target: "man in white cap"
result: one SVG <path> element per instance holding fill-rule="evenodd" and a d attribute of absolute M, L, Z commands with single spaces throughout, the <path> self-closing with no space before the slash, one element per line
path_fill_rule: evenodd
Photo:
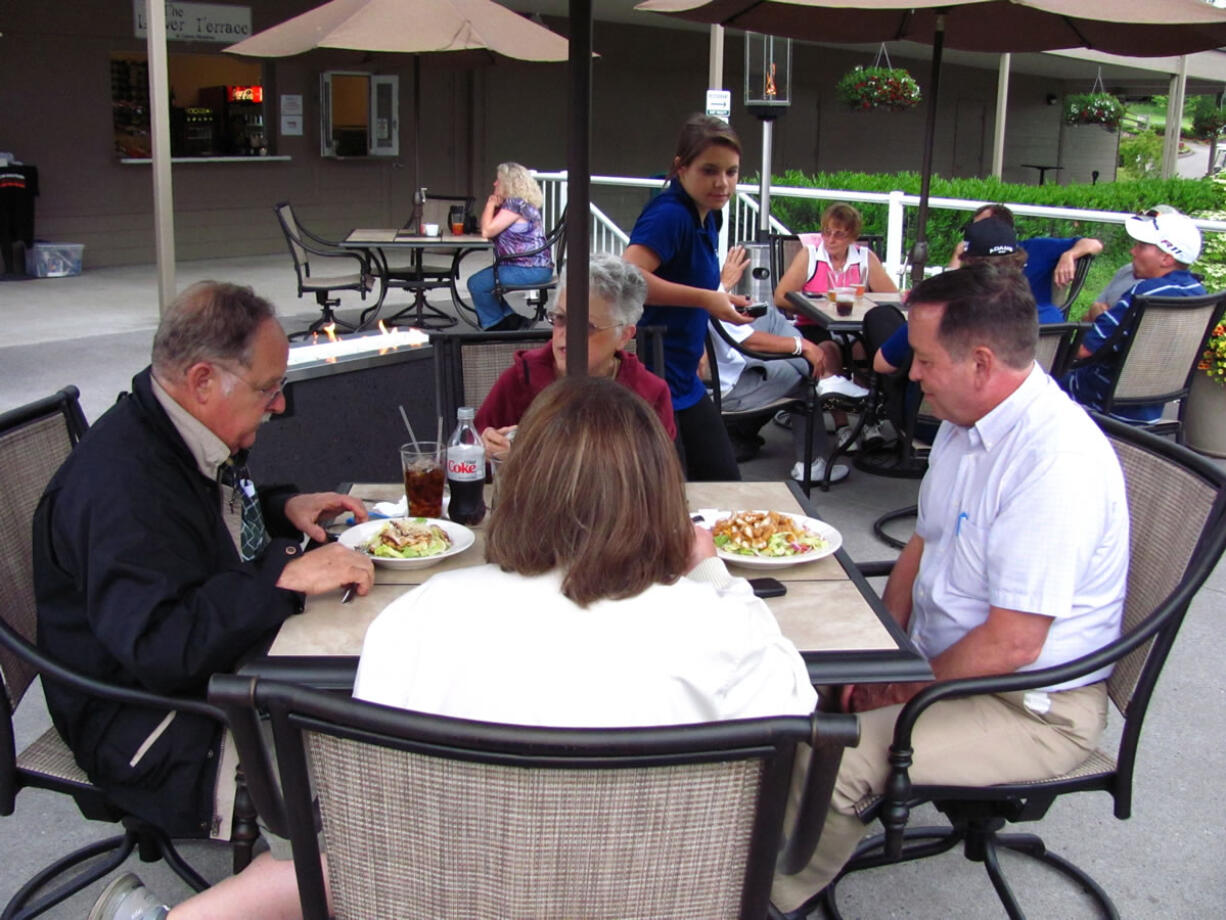
<path fill-rule="evenodd" d="M 1132 262 L 1130 261 L 1120 267 L 1112 278 L 1091 304 L 1084 318 L 1087 321 L 1092 322 L 1100 315 L 1108 310 L 1130 289 L 1140 280 L 1134 273 Z M 1146 217 L 1155 217 L 1161 214 L 1179 214 L 1178 210 L 1168 205 L 1160 204 L 1144 212 Z"/>
<path fill-rule="evenodd" d="M 1083 340 L 1076 357 L 1080 359 L 1094 354 L 1114 333 L 1136 296 L 1183 297 L 1205 294 L 1203 286 L 1188 269 L 1200 255 L 1202 240 L 1200 231 L 1191 219 L 1179 213 L 1158 213 L 1129 218 L 1125 223 L 1126 231 L 1137 241 L 1131 251 L 1133 273 L 1139 280 L 1109 309 L 1099 315 Z M 1100 409 L 1114 372 L 1113 361 L 1102 361 L 1077 368 L 1064 375 L 1060 383 L 1079 403 Z M 1161 417 L 1162 404 L 1115 409 L 1115 414 L 1127 420 L 1149 422 Z"/>

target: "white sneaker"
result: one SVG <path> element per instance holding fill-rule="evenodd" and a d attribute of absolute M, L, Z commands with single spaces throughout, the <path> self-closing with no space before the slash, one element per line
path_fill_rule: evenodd
<path fill-rule="evenodd" d="M 866 397 L 869 393 L 868 389 L 858 385 L 846 377 L 835 375 L 819 380 L 816 388 L 818 396 L 839 395 L 854 399 L 860 399 Z"/>
<path fill-rule="evenodd" d="M 164 920 L 169 912 L 169 908 L 157 899 L 135 874 L 127 873 L 113 880 L 104 890 L 93 906 L 88 916 L 88 920 Z"/>
<path fill-rule="evenodd" d="M 790 409 L 781 409 L 774 414 L 773 419 L 775 424 L 786 429 L 791 429 L 793 422 L 792 416 L 794 411 Z"/>
<path fill-rule="evenodd" d="M 820 458 L 812 462 L 810 473 L 811 482 L 820 482 L 825 474 L 826 462 L 824 458 Z M 849 467 L 843 464 L 836 464 L 832 468 L 830 479 L 831 483 L 839 482 L 849 476 Z M 796 481 L 803 482 L 804 478 L 803 461 L 797 461 L 791 471 L 791 478 Z"/>
<path fill-rule="evenodd" d="M 834 433 L 834 441 L 836 445 L 841 445 L 848 439 L 854 427 L 850 425 L 845 425 L 838 428 Z M 858 440 L 850 443 L 843 451 L 844 454 L 850 454 L 859 450 L 860 444 Z"/>

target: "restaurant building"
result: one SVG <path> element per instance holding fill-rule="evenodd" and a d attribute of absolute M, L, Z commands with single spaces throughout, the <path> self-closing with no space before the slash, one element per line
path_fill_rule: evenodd
<path fill-rule="evenodd" d="M 525 63 L 474 52 L 420 55 L 416 72 L 412 56 L 319 50 L 288 59 L 264 61 L 224 54 L 225 46 L 316 6 L 319 0 L 252 0 L 245 4 L 177 2 L 167 2 L 176 256 L 182 260 L 275 253 L 284 247 L 272 205 L 289 199 L 309 227 L 338 236 L 355 226 L 399 226 L 411 214 L 415 187 L 484 199 L 498 161 L 515 160 L 544 171 L 566 167 L 566 63 Z M 34 233 L 40 239 L 84 243 L 88 267 L 154 261 L 144 0 L 45 1 L 0 13 L 0 150 L 39 170 Z M 631 0 L 595 0 L 592 170 L 599 175 L 651 176 L 665 172 L 680 121 L 703 106 L 708 74 L 708 29 L 633 10 Z M 792 108 L 775 126 L 773 169 L 890 171 L 918 170 L 924 111 L 855 113 L 837 102 L 834 89 L 839 76 L 856 64 L 871 64 L 876 50 L 796 44 Z M 1064 127 L 1058 102 L 1066 93 L 1087 91 L 1094 66 L 1071 60 L 1038 68 L 1020 60 L 1047 56 L 1014 56 L 1003 180 L 1034 183 L 1038 176 L 1022 163 L 1061 165 L 1049 183 L 1113 179 L 1118 135 L 1096 127 Z M 949 54 L 942 80 L 934 169 L 941 176 L 989 174 L 996 91 L 995 56 Z M 732 122 L 745 140 L 745 173 L 758 168 L 759 128 L 741 104 L 742 39 L 728 34 L 723 85 L 733 92 Z M 600 188 L 592 196 L 617 221 L 627 227 L 646 199 L 644 191 Z M 554 0 L 511 1 L 513 9 L 542 11 L 546 26 L 566 35 L 565 4 Z M 925 48 L 901 45 L 890 57 L 926 82 Z M 1107 67 L 1108 89 L 1126 79 L 1165 92 L 1165 77 Z"/>

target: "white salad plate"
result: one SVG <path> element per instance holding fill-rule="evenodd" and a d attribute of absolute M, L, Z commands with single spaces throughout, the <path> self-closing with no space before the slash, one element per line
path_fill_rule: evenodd
<path fill-rule="evenodd" d="M 407 518 L 410 522 L 425 525 L 437 525 L 447 533 L 452 542 L 451 547 L 438 554 L 413 558 L 393 558 L 376 556 L 368 553 L 366 545 L 389 523 L 389 519 L 379 518 L 355 525 L 339 535 L 338 541 L 349 548 L 368 554 L 375 565 L 404 570 L 419 569 L 432 566 L 443 560 L 463 552 L 473 545 L 476 537 L 469 528 L 448 520 L 429 518 Z"/>
<path fill-rule="evenodd" d="M 824 521 L 801 515 L 779 512 L 785 516 L 791 518 L 801 529 L 817 535 L 825 541 L 825 546 L 806 553 L 783 556 L 765 556 L 744 554 L 726 551 L 717 547 L 716 551 L 719 558 L 727 563 L 749 568 L 768 569 L 788 567 L 821 559 L 838 551 L 842 544 L 842 537 L 838 530 Z M 712 526 L 720 521 L 741 512 L 719 512 L 712 522 Z"/>

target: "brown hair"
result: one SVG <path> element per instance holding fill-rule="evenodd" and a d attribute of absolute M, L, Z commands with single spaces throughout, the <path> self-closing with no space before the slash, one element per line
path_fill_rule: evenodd
<path fill-rule="evenodd" d="M 232 361 L 246 367 L 250 367 L 252 342 L 263 321 L 275 318 L 275 309 L 270 302 L 256 294 L 251 287 L 213 281 L 201 281 L 188 287 L 173 300 L 155 332 L 152 349 L 152 366 L 161 380 L 168 380 L 180 376 L 198 362 Z"/>
<path fill-rule="evenodd" d="M 678 138 L 674 158 L 668 174 L 669 178 L 675 176 L 680 168 L 689 165 L 708 147 L 715 143 L 731 148 L 739 157 L 742 151 L 739 137 L 729 124 L 721 119 L 703 114 L 694 114 L 685 122 Z"/>
<path fill-rule="evenodd" d="M 960 269 L 944 272 L 923 281 L 912 289 L 908 302 L 912 308 L 918 305 L 944 305 L 944 311 L 936 333 L 939 343 L 955 359 L 964 359 L 971 348 L 986 343 L 1007 367 L 1024 370 L 1034 359 L 1038 336 L 1037 307 L 1025 276 L 1011 267 L 998 265 L 1006 260 L 999 258 L 992 260 L 984 260 Z"/>
<path fill-rule="evenodd" d="M 989 214 L 991 218 L 1003 220 L 1010 226 L 1014 226 L 1014 215 L 1010 208 L 1003 204 L 999 203 L 991 203 L 981 206 L 973 212 L 971 219 L 968 224 L 976 220 L 985 213 Z"/>
<path fill-rule="evenodd" d="M 1019 246 L 1014 252 L 1003 255 L 988 255 L 974 256 L 963 254 L 960 259 L 962 267 L 978 263 L 986 263 L 1004 268 L 1010 268 L 1019 272 L 1022 271 L 1028 259 L 1028 252 Z"/>
<path fill-rule="evenodd" d="M 846 203 L 833 203 L 824 210 L 821 219 L 821 226 L 824 230 L 832 223 L 847 231 L 853 241 L 858 239 L 863 225 L 862 214 L 853 206 Z"/>
<path fill-rule="evenodd" d="M 676 451 L 654 411 L 643 399 L 624 386 L 608 378 L 566 376 L 553 383 L 535 399 L 519 425 L 515 442 L 500 473 L 499 501 L 491 516 L 486 543 L 486 559 L 505 570 L 533 576 L 557 569 L 564 570 L 562 592 L 581 607 L 603 598 L 618 599 L 636 596 L 653 584 L 672 584 L 686 569 L 694 539 L 687 509 L 684 481 Z"/>

